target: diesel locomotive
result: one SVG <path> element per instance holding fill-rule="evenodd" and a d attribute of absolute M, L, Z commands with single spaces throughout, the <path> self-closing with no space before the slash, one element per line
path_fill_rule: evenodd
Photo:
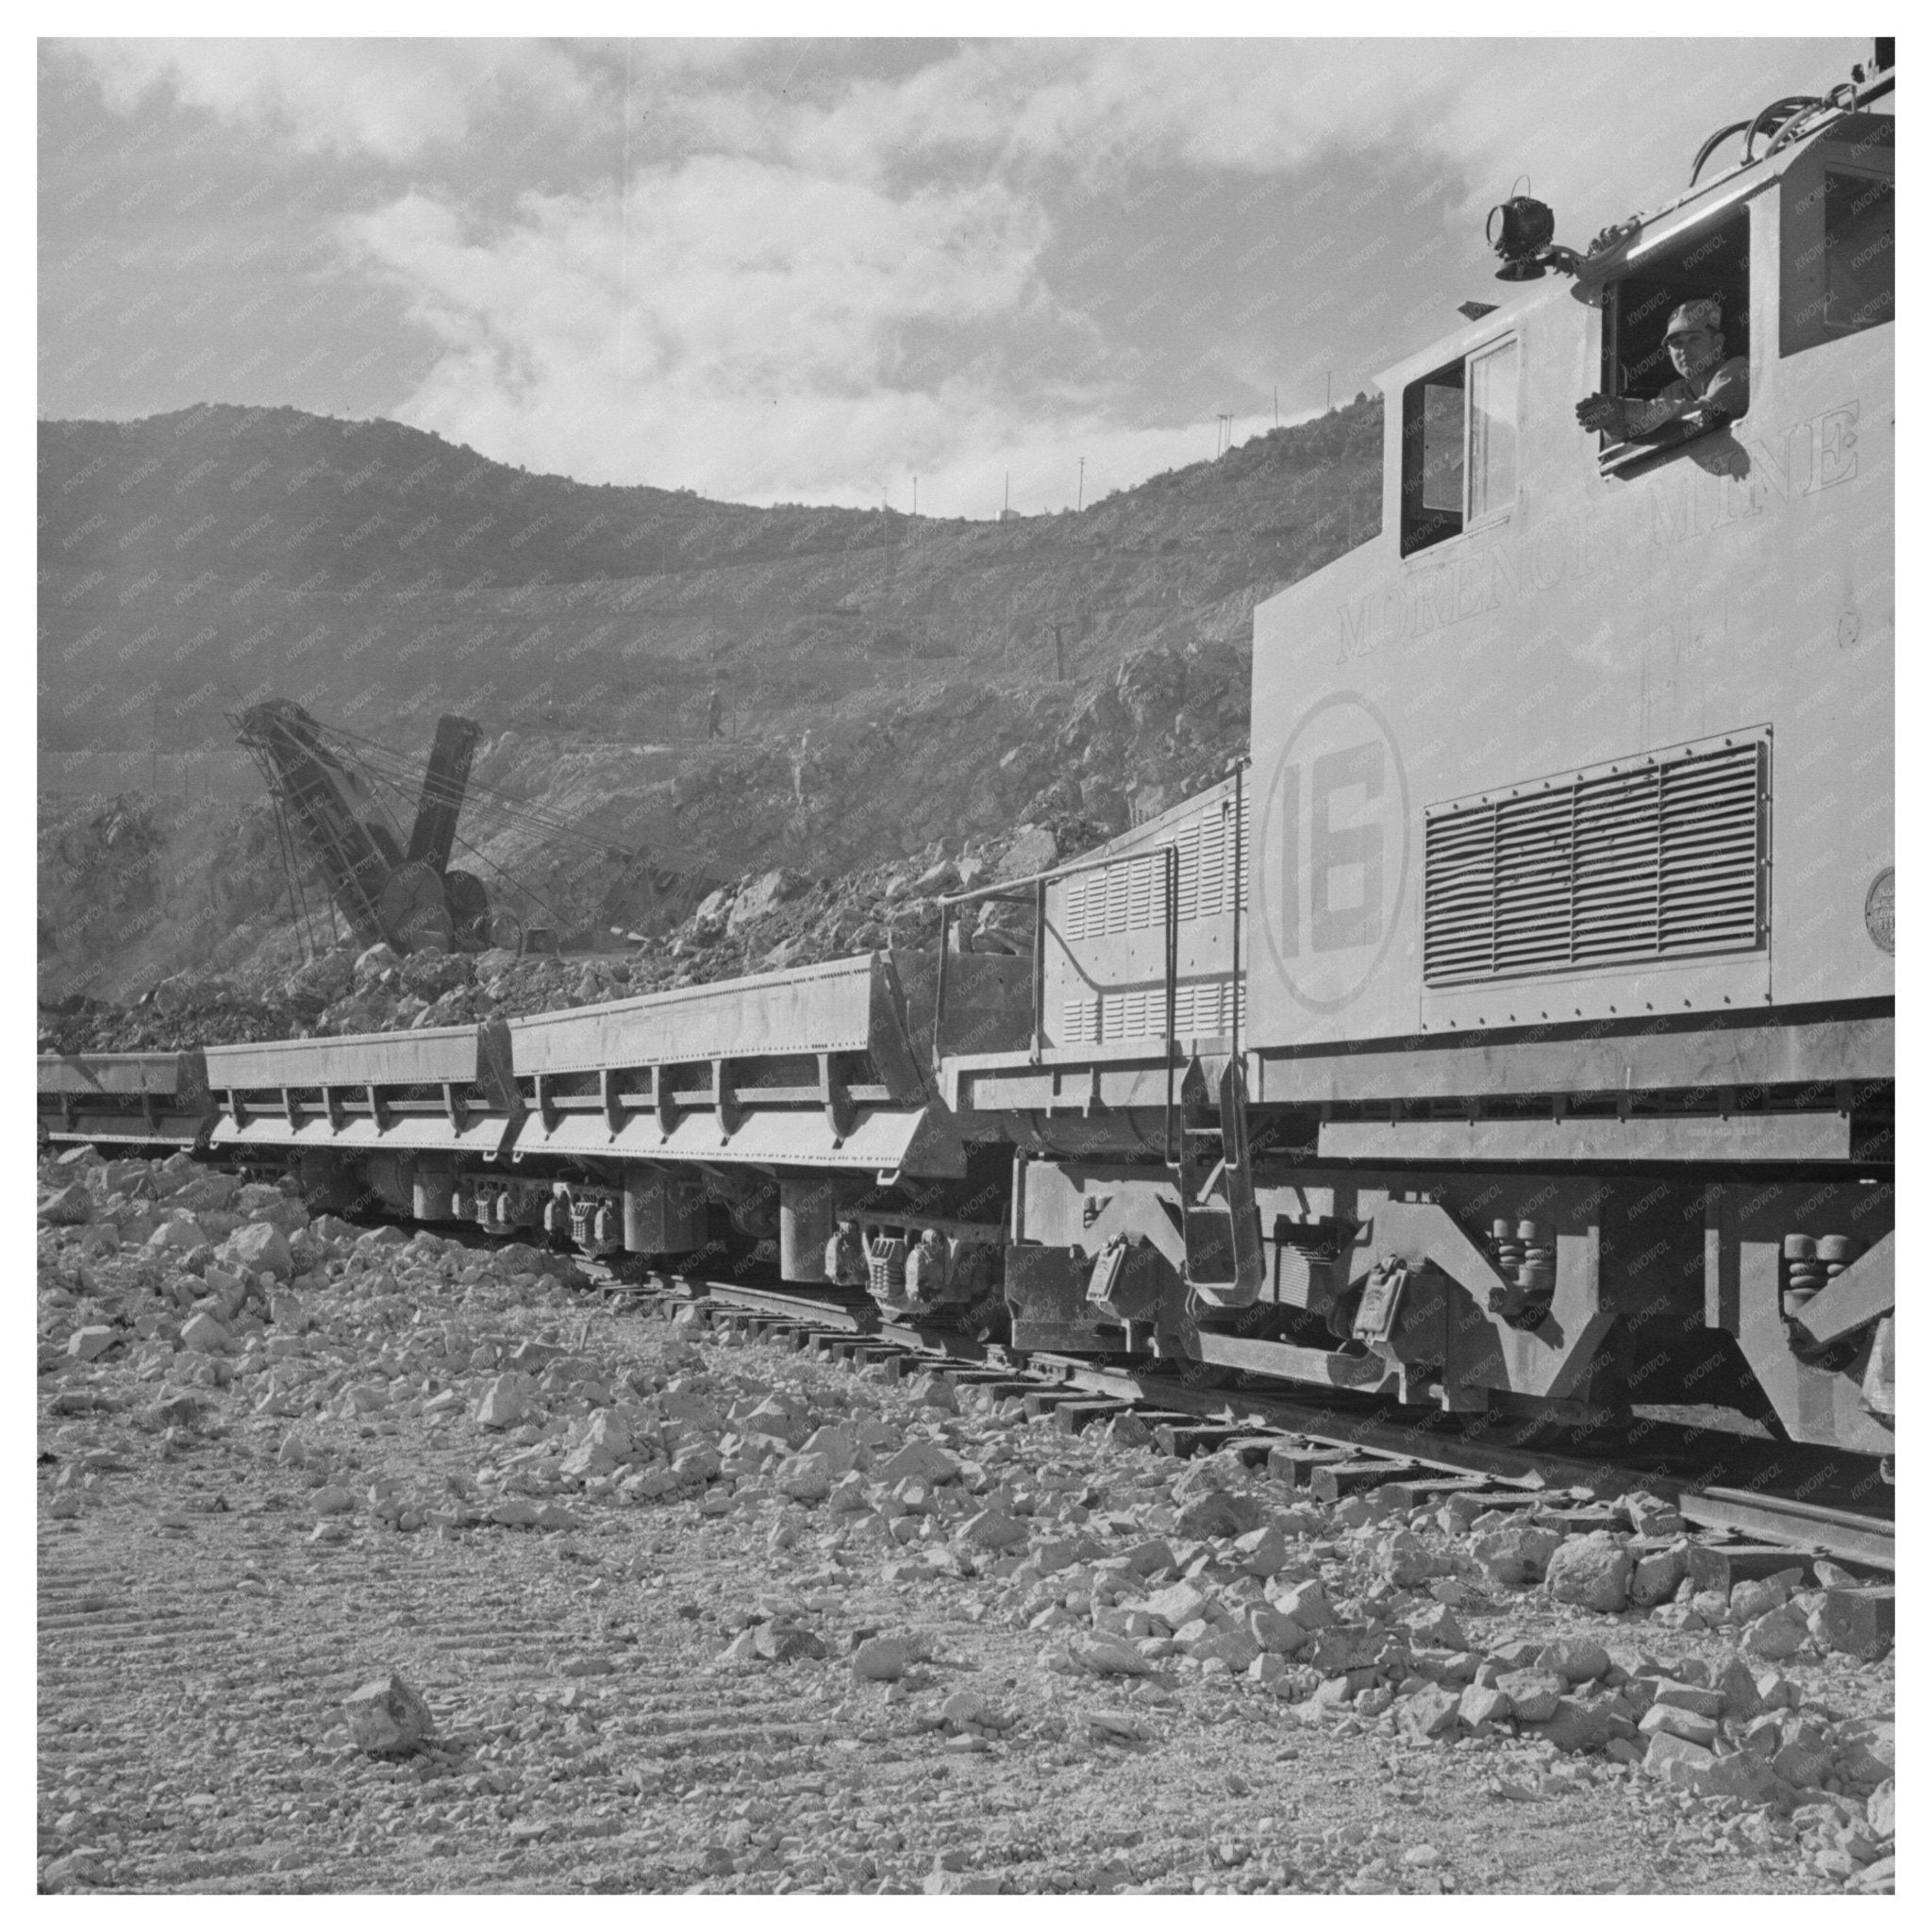
<path fill-rule="evenodd" d="M 1251 753 L 1214 788 L 1069 864 L 949 899 L 937 953 L 891 953 L 482 1026 L 41 1061 L 41 1120 L 52 1140 L 190 1145 L 228 1162 L 296 1169 L 318 1199 L 368 1191 L 419 1220 L 531 1231 L 695 1273 L 761 1260 L 790 1282 L 860 1285 L 897 1317 L 995 1331 L 1013 1350 L 1167 1364 L 1193 1380 L 1275 1378 L 1454 1413 L 1597 1418 L 1644 1404 L 1739 1410 L 1790 1439 L 1886 1458 L 1893 1448 L 1893 93 L 1888 45 L 1828 95 L 1785 99 L 1712 138 L 1680 196 L 1570 249 L 1527 197 L 1496 211 L 1500 298 L 1386 373 L 1380 533 L 1255 608 Z M 1733 407 L 1673 413 L 1669 331 L 1688 307 L 1721 329 Z M 973 950 L 980 902 L 999 894 L 1032 909 L 1030 958 Z"/>

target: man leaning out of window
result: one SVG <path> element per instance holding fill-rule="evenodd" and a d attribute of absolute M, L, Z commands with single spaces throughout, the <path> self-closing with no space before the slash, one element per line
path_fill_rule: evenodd
<path fill-rule="evenodd" d="M 1748 375 L 1745 357 L 1725 357 L 1720 305 L 1715 299 L 1702 298 L 1684 302 L 1670 315 L 1665 343 L 1678 376 L 1652 401 L 1594 392 L 1576 406 L 1577 421 L 1585 430 L 1606 431 L 1621 441 L 1653 441 L 1710 429 L 1745 414 L 1748 408 Z"/>

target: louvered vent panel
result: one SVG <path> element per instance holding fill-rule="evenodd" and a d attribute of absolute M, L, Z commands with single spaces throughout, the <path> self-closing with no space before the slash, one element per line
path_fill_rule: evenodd
<path fill-rule="evenodd" d="M 1443 808 L 1427 821 L 1425 863 L 1424 979 L 1433 986 L 1545 974 L 1573 968 L 1751 949 L 1761 943 L 1766 746 L 1752 741 L 1619 772 L 1558 782 L 1527 795 Z"/>
<path fill-rule="evenodd" d="M 1198 824 L 1190 824 L 1179 831 L 1175 838 L 1177 867 L 1177 916 L 1180 921 L 1190 921 L 1198 916 L 1200 877 L 1200 829 Z"/>
<path fill-rule="evenodd" d="M 1203 821 L 1200 827 L 1200 891 L 1197 910 L 1200 917 L 1217 916 L 1224 910 L 1224 881 L 1225 867 L 1224 841 L 1222 822 L 1218 815 Z"/>
<path fill-rule="evenodd" d="M 1093 997 L 1069 996 L 1063 1002 L 1063 1044 L 1093 1043 L 1099 1037 L 1099 1001 Z"/>

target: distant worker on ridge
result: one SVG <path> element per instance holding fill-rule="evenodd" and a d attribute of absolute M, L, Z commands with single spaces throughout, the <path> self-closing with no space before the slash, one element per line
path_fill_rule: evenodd
<path fill-rule="evenodd" d="M 1678 377 L 1652 400 L 1594 393 L 1576 405 L 1577 423 L 1587 430 L 1606 430 L 1621 441 L 1659 441 L 1674 424 L 1706 430 L 1744 415 L 1748 408 L 1748 368 L 1744 356 L 1725 357 L 1720 303 L 1712 297 L 1685 301 L 1670 315 L 1665 341 Z"/>

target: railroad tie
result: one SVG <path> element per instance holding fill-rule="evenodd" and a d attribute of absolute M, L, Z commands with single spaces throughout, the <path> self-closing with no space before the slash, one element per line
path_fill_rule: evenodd
<path fill-rule="evenodd" d="M 1354 1452 L 1338 1447 L 1290 1441 L 1277 1441 L 1270 1445 L 1265 1461 L 1267 1475 L 1287 1482 L 1296 1488 L 1307 1488 L 1313 1470 L 1327 1464 L 1350 1460 Z"/>
<path fill-rule="evenodd" d="M 1027 1391 L 1021 1399 L 1025 1415 L 1030 1419 L 1036 1419 L 1053 1412 L 1062 1407 L 1078 1403 L 1091 1398 L 1084 1397 L 1081 1391 L 1073 1389 L 1037 1388 Z"/>
<path fill-rule="evenodd" d="M 1308 1488 L 1317 1500 L 1335 1504 L 1353 1494 L 1379 1491 L 1391 1482 L 1426 1479 L 1427 1473 L 1415 1463 L 1387 1459 L 1364 1458 L 1325 1462 L 1312 1470 Z"/>
<path fill-rule="evenodd" d="M 1196 1417 L 1184 1422 L 1159 1421 L 1153 1425 L 1154 1438 L 1164 1453 L 1180 1457 L 1190 1457 L 1217 1451 L 1229 1443 L 1253 1435 L 1251 1427 L 1201 1423 Z"/>

